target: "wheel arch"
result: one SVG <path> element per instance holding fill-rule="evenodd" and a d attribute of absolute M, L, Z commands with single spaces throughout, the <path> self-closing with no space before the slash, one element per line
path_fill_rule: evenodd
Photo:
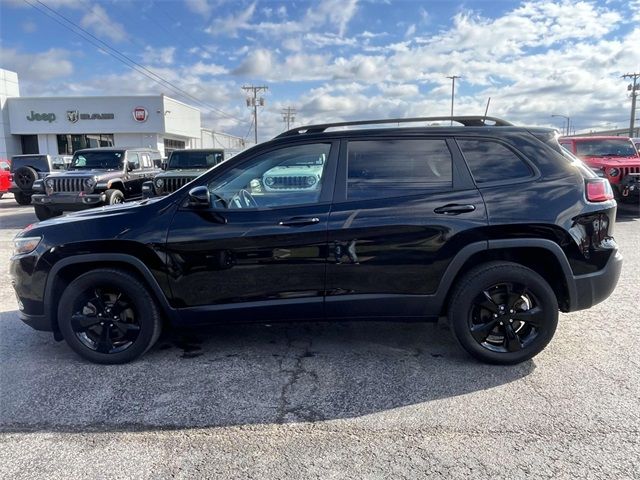
<path fill-rule="evenodd" d="M 86 254 L 65 258 L 55 263 L 50 272 L 45 286 L 44 297 L 45 314 L 50 320 L 52 329 L 57 339 L 61 339 L 58 326 L 57 311 L 57 303 L 54 299 L 59 299 L 62 293 L 73 279 L 89 271 L 101 268 L 114 268 L 123 270 L 135 276 L 148 287 L 152 295 L 157 302 L 166 320 L 173 321 L 176 314 L 175 310 L 170 306 L 165 294 L 154 276 L 144 263 L 139 259 L 130 255 L 114 253 L 107 253 L 103 254 Z"/>
<path fill-rule="evenodd" d="M 561 311 L 572 311 L 577 299 L 576 287 L 573 275 L 568 259 L 560 246 L 551 240 L 538 238 L 519 238 L 515 239 L 497 239 L 471 244 L 462 249 L 447 268 L 438 290 L 439 296 L 442 300 L 440 307 L 440 313 L 444 315 L 455 285 L 467 272 L 479 264 L 494 261 L 507 261 L 520 264 L 533 270 L 544 278 L 549 284 L 555 293 Z"/>

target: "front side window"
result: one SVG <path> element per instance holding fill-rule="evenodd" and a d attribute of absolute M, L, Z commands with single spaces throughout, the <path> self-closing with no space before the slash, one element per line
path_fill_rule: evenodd
<path fill-rule="evenodd" d="M 505 146 L 495 141 L 480 139 L 458 139 L 457 142 L 462 152 L 474 178 L 477 184 L 523 179 L 532 177 L 533 173 L 529 166 L 517 155 L 511 150 Z"/>
<path fill-rule="evenodd" d="M 401 139 L 390 140 L 350 141 L 348 148 L 347 199 L 358 200 L 424 194 L 429 191 L 452 188 L 452 157 L 444 139 Z"/>
<path fill-rule="evenodd" d="M 214 208 L 225 209 L 258 208 L 273 208 L 314 203 L 319 201 L 331 145 L 323 143 L 287 147 L 262 154 L 223 173 L 210 182 L 208 186 Z"/>
<path fill-rule="evenodd" d="M 124 152 L 118 151 L 103 152 L 94 152 L 76 153 L 73 157 L 70 167 L 70 169 L 94 169 L 115 170 L 119 170 L 123 168 Z"/>

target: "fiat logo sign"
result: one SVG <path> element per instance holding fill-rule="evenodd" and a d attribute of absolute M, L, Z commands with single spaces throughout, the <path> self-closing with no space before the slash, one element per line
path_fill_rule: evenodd
<path fill-rule="evenodd" d="M 135 121 L 140 122 L 144 122 L 148 119 L 148 114 L 147 110 L 143 107 L 136 107 L 133 111 L 133 117 Z"/>

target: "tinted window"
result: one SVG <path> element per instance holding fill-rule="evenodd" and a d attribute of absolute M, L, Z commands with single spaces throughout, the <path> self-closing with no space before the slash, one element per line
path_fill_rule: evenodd
<path fill-rule="evenodd" d="M 347 198 L 353 200 L 391 197 L 421 194 L 430 189 L 444 189 L 452 187 L 452 161 L 450 152 L 444 140 L 428 139 L 389 140 L 355 141 L 349 142 L 348 153 L 348 173 Z"/>
<path fill-rule="evenodd" d="M 476 183 L 485 183 L 499 181 L 505 181 L 530 177 L 533 173 L 526 163 L 508 148 L 496 142 L 485 140 L 463 140 L 459 139 L 457 141 L 467 162 Z"/>
<path fill-rule="evenodd" d="M 212 167 L 223 161 L 223 152 L 219 151 L 175 151 L 171 153 L 168 165 L 170 169 L 192 169 L 207 169 Z"/>
<path fill-rule="evenodd" d="M 76 153 L 74 156 L 69 169 L 95 169 L 118 170 L 122 169 L 123 166 L 124 152 L 118 151 L 106 151 L 102 152 L 92 152 Z"/>
<path fill-rule="evenodd" d="M 224 209 L 279 207 L 304 204 L 317 202 L 320 198 L 327 160 L 330 152 L 331 144 L 310 144 L 283 148 L 260 155 L 247 162 L 240 164 L 216 177 L 209 185 L 209 189 L 214 207 Z"/>
<path fill-rule="evenodd" d="M 27 156 L 13 157 L 12 159 L 11 168 L 14 173 L 18 168 L 26 166 L 34 168 L 39 171 L 45 172 L 49 171 L 49 166 L 48 161 L 46 155 L 36 155 L 32 156 Z"/>

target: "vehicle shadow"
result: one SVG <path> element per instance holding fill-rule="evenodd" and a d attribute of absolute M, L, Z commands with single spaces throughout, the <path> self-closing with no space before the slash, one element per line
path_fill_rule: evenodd
<path fill-rule="evenodd" d="M 625 203 L 619 202 L 618 204 L 616 220 L 618 222 L 623 222 L 632 221 L 636 219 L 640 218 L 640 201 L 631 203 Z"/>
<path fill-rule="evenodd" d="M 137 362 L 118 366 L 95 365 L 81 360 L 62 343 L 56 343 L 50 334 L 33 331 L 18 320 L 15 312 L 0 313 L 0 430 L 71 432 L 96 431 L 137 431 L 321 421 L 356 417 L 488 389 L 522 379 L 535 369 L 533 360 L 512 367 L 495 367 L 474 361 L 458 348 L 447 329 L 437 324 L 380 322 L 308 323 L 265 325 L 231 325 L 166 332 L 155 347 Z"/>

